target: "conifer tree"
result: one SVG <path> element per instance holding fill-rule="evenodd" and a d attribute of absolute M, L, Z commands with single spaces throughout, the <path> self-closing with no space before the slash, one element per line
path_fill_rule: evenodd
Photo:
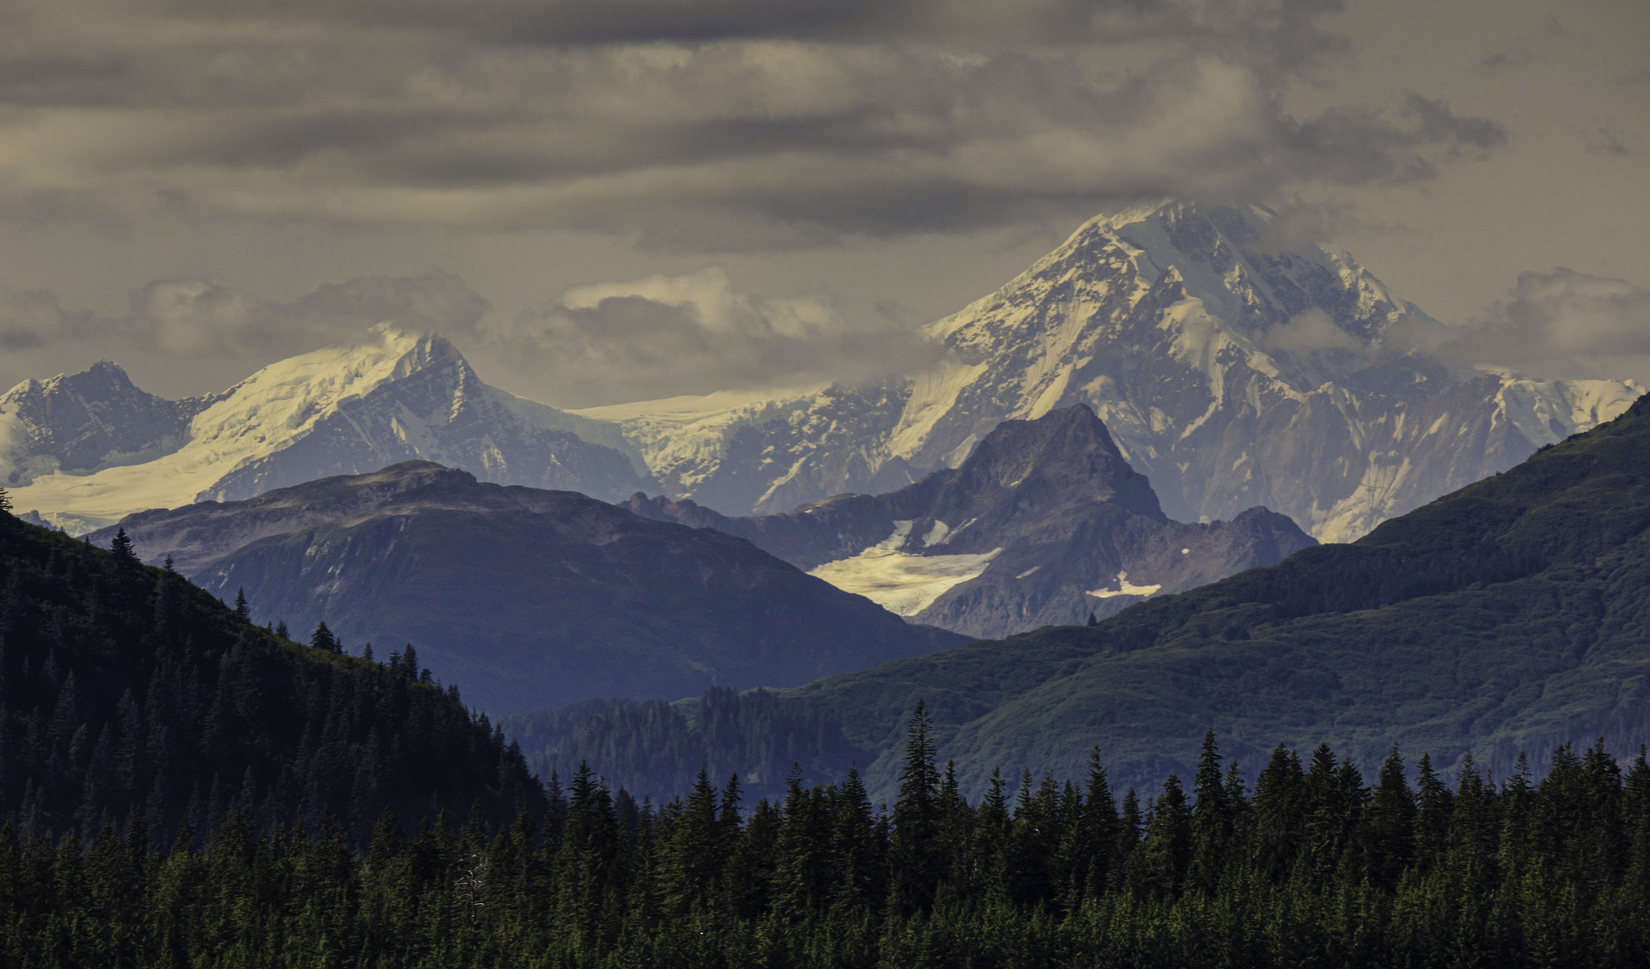
<path fill-rule="evenodd" d="M 248 619 L 250 615 L 250 609 L 243 587 L 238 588 L 233 608 L 237 615 L 244 619 Z"/>
<path fill-rule="evenodd" d="M 339 646 L 336 639 L 322 619 L 312 633 L 310 640 L 310 646 L 318 650 L 329 652 L 336 652 Z"/>
<path fill-rule="evenodd" d="M 1424 753 L 1418 763 L 1416 828 L 1415 839 L 1417 858 L 1424 871 L 1442 861 L 1449 844 L 1450 817 L 1453 806 L 1453 798 L 1447 786 L 1433 768 L 1430 753 Z"/>
<path fill-rule="evenodd" d="M 1191 817 L 1193 848 L 1190 876 L 1191 886 L 1210 894 L 1217 888 L 1230 848 L 1236 806 L 1228 805 L 1225 793 L 1225 778 L 1220 765 L 1221 759 L 1213 729 L 1206 732 L 1194 787 L 1194 801 Z"/>
<path fill-rule="evenodd" d="M 123 527 L 119 527 L 116 535 L 111 541 L 110 549 L 116 562 L 124 564 L 135 563 L 137 559 L 132 541 L 126 534 Z"/>
<path fill-rule="evenodd" d="M 1416 807 L 1415 797 L 1408 785 L 1404 764 L 1395 744 L 1382 766 L 1370 808 L 1369 820 L 1370 876 L 1373 884 L 1382 888 L 1394 888 L 1398 878 L 1409 865 L 1414 855 Z"/>
<path fill-rule="evenodd" d="M 12 500 L 6 488 L 0 487 L 0 514 L 10 515 L 12 511 L 13 505 Z"/>
<path fill-rule="evenodd" d="M 936 749 L 930 736 L 931 724 L 923 701 L 919 699 L 908 730 L 899 796 L 893 813 L 892 872 L 892 904 L 895 912 L 905 916 L 927 910 L 933 903 L 941 865 L 938 855 L 938 808 L 939 778 L 936 767 Z"/>

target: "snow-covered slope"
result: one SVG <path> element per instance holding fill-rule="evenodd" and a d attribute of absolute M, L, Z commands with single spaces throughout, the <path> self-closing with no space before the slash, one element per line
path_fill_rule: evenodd
<path fill-rule="evenodd" d="M 272 364 L 217 397 L 174 404 L 139 392 L 113 364 L 101 363 L 87 374 L 101 373 L 120 401 L 151 401 L 150 410 L 197 411 L 165 429 L 147 460 L 102 459 L 73 466 L 29 442 L 43 438 L 37 414 L 22 405 L 46 388 L 86 382 L 86 374 L 20 385 L 0 401 L 0 421 L 10 462 L 31 472 L 12 491 L 14 504 L 76 531 L 103 525 L 139 509 L 176 507 L 199 500 L 234 500 L 329 475 L 363 473 L 416 457 L 456 465 L 487 481 L 584 491 L 599 497 L 618 498 L 648 484 L 649 478 L 638 453 L 609 425 L 517 397 L 483 384 L 456 349 L 440 336 L 411 334 L 382 323 L 358 346 L 324 349 Z M 99 401 L 87 413 L 117 410 Z"/>
<path fill-rule="evenodd" d="M 1281 248 L 1268 242 L 1272 213 L 1258 206 L 1200 208 L 1171 200 L 1093 219 L 1016 280 L 925 330 L 952 352 L 942 366 L 867 386 L 839 387 L 767 401 L 678 400 L 583 412 L 618 421 L 671 492 L 730 514 L 777 512 L 842 491 L 881 492 L 897 488 L 927 469 L 958 466 L 980 439 L 1004 419 L 1035 419 L 1053 409 L 1085 402 L 1098 413 L 1133 466 L 1149 477 L 1170 517 L 1185 520 L 1223 519 L 1260 504 L 1288 515 L 1321 540 L 1343 541 L 1469 482 L 1512 466 L 1540 447 L 1619 415 L 1643 389 L 1617 381 L 1548 381 L 1501 373 L 1458 372 L 1400 345 L 1404 323 L 1427 319 L 1339 249 L 1330 245 Z"/>

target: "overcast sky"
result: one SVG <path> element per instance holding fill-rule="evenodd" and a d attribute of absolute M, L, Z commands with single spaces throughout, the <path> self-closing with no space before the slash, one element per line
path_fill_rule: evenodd
<path fill-rule="evenodd" d="M 124 0 L 0 0 L 0 384 L 82 368 L 101 355 L 123 362 L 143 387 L 170 397 L 219 389 L 282 356 L 349 339 L 383 317 L 449 334 L 492 384 L 565 406 L 868 374 L 925 359 L 909 331 L 997 288 L 1090 216 L 1138 196 L 1250 196 L 1302 216 L 1402 294 L 1459 331 L 1461 352 L 1547 376 L 1650 376 L 1650 2 L 1639 0 L 1473 3 L 1456 0 L 494 0 Z"/>

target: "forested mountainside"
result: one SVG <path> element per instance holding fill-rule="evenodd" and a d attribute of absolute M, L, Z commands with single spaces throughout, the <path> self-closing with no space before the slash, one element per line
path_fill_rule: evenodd
<path fill-rule="evenodd" d="M 700 693 L 710 686 L 798 686 L 820 677 L 966 643 L 966 636 L 905 622 L 878 606 L 809 575 L 731 535 L 647 519 L 582 494 L 479 482 L 474 475 L 427 462 L 404 462 L 375 473 L 321 479 L 238 502 L 205 502 L 130 516 L 123 525 L 141 556 L 152 563 L 172 554 L 188 577 L 227 600 L 243 587 L 258 621 L 283 619 L 299 629 L 323 621 L 351 642 L 413 643 L 425 663 L 444 679 L 462 682 L 469 701 L 494 714 L 510 714 L 600 697 L 673 698 Z"/>
<path fill-rule="evenodd" d="M 420 665 L 415 652 L 386 649 L 383 663 L 300 645 L 260 627 L 169 569 L 143 566 L 122 536 L 112 552 L 0 513 L 0 798 L 0 819 L 27 833 L 78 831 L 87 839 L 109 824 L 167 845 L 182 826 L 202 836 L 239 807 L 257 828 L 301 818 L 313 826 L 332 816 L 346 839 L 364 840 L 386 807 L 412 820 L 444 809 L 462 816 L 476 806 L 489 824 L 505 823 L 521 809 L 537 817 L 544 809 L 544 791 L 497 727 L 466 710 L 454 685 L 442 689 Z"/>
<path fill-rule="evenodd" d="M 938 471 L 907 487 L 883 495 L 840 495 L 778 515 L 729 518 L 691 502 L 634 496 L 625 506 L 638 514 L 732 533 L 850 592 L 861 594 L 908 618 L 975 637 L 1000 637 L 1046 625 L 1080 623 L 1092 614 L 1104 618 L 1147 596 L 1186 590 L 1254 566 L 1270 565 L 1315 542 L 1286 516 L 1251 507 L 1231 521 L 1189 523 L 1167 519 L 1148 480 L 1131 468 L 1094 412 L 1081 403 L 1031 420 L 1006 420 L 991 430 L 959 468 Z"/>
<path fill-rule="evenodd" d="M 1373 771 L 1394 743 L 1450 767 L 1471 750 L 1480 763 L 1504 777 L 1519 755 L 1606 734 L 1629 746 L 1650 740 L 1650 486 L 1650 398 L 1641 398 L 1626 414 L 1599 428 L 1542 450 L 1519 467 L 1469 486 L 1382 526 L 1355 544 L 1312 547 L 1271 568 L 1255 569 L 1186 593 L 1148 600 L 1092 627 L 1054 627 L 820 681 L 779 696 L 780 705 L 829 715 L 856 751 L 872 796 L 887 796 L 897 785 L 901 724 L 922 697 L 928 700 L 942 759 L 954 759 L 962 791 L 974 796 L 985 790 L 993 767 L 1077 773 L 1097 742 L 1120 783 L 1153 786 L 1170 773 L 1188 774 L 1206 728 L 1219 730 L 1232 757 L 1253 773 L 1277 743 L 1330 742 L 1366 771 Z M 611 712 L 578 735 L 625 752 L 622 718 Z M 691 763 L 735 749 L 729 744 L 709 745 L 689 720 L 680 727 Z M 570 734 L 527 754 L 577 760 L 588 749 Z"/>
<path fill-rule="evenodd" d="M 518 965 L 606 966 L 1032 969 L 1059 967 L 1492 966 L 1501 969 L 1641 967 L 1650 944 L 1650 768 L 1641 752 L 1625 771 L 1601 742 L 1578 754 L 1561 746 L 1538 785 L 1526 765 L 1497 784 L 1471 763 L 1447 778 L 1422 757 L 1413 775 L 1396 749 L 1369 781 L 1325 744 L 1305 757 L 1279 747 L 1253 782 L 1226 765 L 1211 733 L 1187 782 L 1173 777 L 1157 792 L 1117 791 L 1097 756 L 1077 779 L 994 778 L 980 799 L 964 799 L 952 772 L 939 767 L 921 709 L 906 737 L 897 800 L 876 809 L 853 771 L 837 785 L 788 784 L 782 799 L 749 805 L 735 776 L 721 786 L 701 772 L 687 794 L 656 809 L 606 787 L 588 766 L 577 771 L 538 827 L 525 815 L 491 839 L 478 821 L 457 832 L 442 818 L 409 841 L 392 815 L 383 816 L 365 853 L 352 853 L 339 838 L 254 833 L 243 813 L 232 813 L 205 847 L 156 852 L 140 838 L 19 842 L 12 827 L 0 828 L 0 962 L 87 967 L 205 965 L 379 965 L 457 969 Z"/>

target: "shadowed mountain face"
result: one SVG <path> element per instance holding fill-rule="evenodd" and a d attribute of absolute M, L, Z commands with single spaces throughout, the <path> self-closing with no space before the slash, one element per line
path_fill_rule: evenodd
<path fill-rule="evenodd" d="M 14 430 L 7 445 L 13 460 L 3 480 L 7 487 L 16 487 L 35 473 L 55 467 L 71 473 L 88 474 L 106 467 L 149 460 L 175 450 L 187 440 L 190 419 L 216 399 L 209 397 L 170 401 L 145 392 L 133 385 L 124 370 L 109 360 L 101 360 L 79 374 L 58 376 L 45 381 L 27 380 L 0 396 L 0 414 L 9 415 Z"/>
<path fill-rule="evenodd" d="M 283 619 L 301 636 L 322 619 L 354 649 L 371 640 L 381 652 L 411 641 L 425 664 L 443 678 L 463 683 L 466 697 L 491 713 L 507 713 L 567 703 L 589 697 L 674 698 L 716 686 L 793 686 L 824 676 L 966 642 L 964 637 L 902 622 L 870 601 L 845 593 L 729 535 L 649 520 L 576 493 L 478 483 L 472 475 L 426 462 L 406 462 L 373 474 L 325 479 L 240 502 L 204 503 L 132 516 L 122 523 L 141 557 L 152 562 L 171 555 L 178 569 L 215 594 L 231 600 L 244 587 L 257 621 Z"/>
<path fill-rule="evenodd" d="M 841 495 L 781 515 L 732 519 L 689 502 L 634 496 L 626 506 L 640 515 L 733 533 L 850 591 L 858 592 L 913 620 L 980 637 L 1001 636 L 1043 625 L 1081 623 L 1091 612 L 1102 618 L 1150 595 L 1182 591 L 1254 566 L 1269 565 L 1315 542 L 1284 516 L 1256 507 L 1230 521 L 1191 525 L 1167 520 L 1146 478 L 1130 468 L 1096 414 L 1079 404 L 1031 421 L 1006 421 L 986 436 L 960 468 L 940 471 L 888 495 Z"/>

